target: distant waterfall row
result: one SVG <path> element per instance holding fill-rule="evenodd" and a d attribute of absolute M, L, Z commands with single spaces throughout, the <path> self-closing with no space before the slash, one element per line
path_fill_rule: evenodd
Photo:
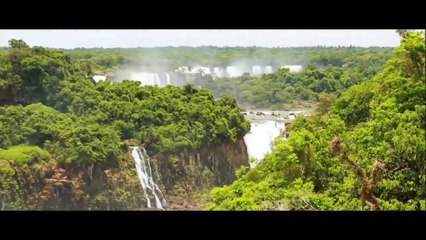
<path fill-rule="evenodd" d="M 147 154 L 144 148 L 134 147 L 132 149 L 132 155 L 134 160 L 137 173 L 141 186 L 146 198 L 147 202 L 147 207 L 152 209 L 152 200 L 155 204 L 155 208 L 164 209 L 166 202 L 164 197 L 161 191 L 153 178 L 151 165 Z"/>
<path fill-rule="evenodd" d="M 216 67 L 194 66 L 183 66 L 179 67 L 173 71 L 164 72 L 151 72 L 148 70 L 131 70 L 118 72 L 113 75 L 115 76 L 97 75 L 93 75 L 93 80 L 96 82 L 102 81 L 108 78 L 114 82 L 119 81 L 126 80 L 140 81 L 142 85 L 155 85 L 162 87 L 169 85 L 182 86 L 187 83 L 195 84 L 200 77 L 208 75 L 214 79 L 224 77 L 233 78 L 248 74 L 254 76 L 259 76 L 263 74 L 270 74 L 275 72 L 277 70 L 272 66 L 266 65 L 268 66 L 252 65 L 254 66 L 237 67 L 239 66 Z M 303 69 L 301 65 L 284 65 L 279 68 L 288 68 L 290 72 L 299 72 Z"/>
<path fill-rule="evenodd" d="M 153 73 L 141 72 L 137 73 L 133 73 L 129 76 L 130 80 L 134 80 L 141 81 L 142 86 L 143 85 L 156 85 L 162 87 L 171 84 L 170 77 L 171 76 L 167 73 Z"/>
<path fill-rule="evenodd" d="M 273 66 L 268 65 L 266 66 L 255 65 L 251 66 L 228 66 L 224 68 L 220 67 L 215 67 L 195 66 L 191 67 L 187 66 L 182 66 L 176 69 L 177 72 L 192 74 L 199 73 L 203 75 L 210 75 L 215 78 L 217 77 L 221 78 L 222 77 L 237 77 L 241 76 L 245 73 L 254 76 L 258 76 L 264 74 L 270 74 L 276 71 Z M 292 72 L 299 72 L 303 69 L 301 65 L 284 65 L 278 68 L 285 68 L 289 69 L 291 73 Z"/>

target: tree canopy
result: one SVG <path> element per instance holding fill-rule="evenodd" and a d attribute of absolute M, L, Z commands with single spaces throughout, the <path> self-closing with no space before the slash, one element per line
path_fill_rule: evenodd
<path fill-rule="evenodd" d="M 387 61 L 385 68 L 371 79 L 350 88 L 337 99 L 334 104 L 325 104 L 316 115 L 309 117 L 299 117 L 286 129 L 289 139 L 276 138 L 274 152 L 267 155 L 262 162 L 253 169 L 242 168 L 239 173 L 239 178 L 231 185 L 211 190 L 212 202 L 205 208 L 213 210 L 258 210 L 262 209 L 289 210 L 426 210 L 425 139 L 425 49 L 425 40 L 424 33 L 408 32 L 401 41 L 401 45 L 395 49 L 396 56 Z"/>

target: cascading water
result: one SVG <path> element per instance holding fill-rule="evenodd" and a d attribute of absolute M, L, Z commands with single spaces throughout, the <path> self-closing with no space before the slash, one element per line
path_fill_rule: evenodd
<path fill-rule="evenodd" d="M 253 66 L 252 67 L 252 74 L 255 75 L 262 75 L 263 72 L 261 66 L 255 65 Z"/>
<path fill-rule="evenodd" d="M 213 73 L 215 77 L 223 77 L 224 75 L 223 69 L 219 67 L 214 67 L 213 69 Z"/>
<path fill-rule="evenodd" d="M 273 69 L 273 67 L 271 66 L 265 66 L 264 71 L 265 74 L 270 74 L 274 72 Z"/>
<path fill-rule="evenodd" d="M 132 155 L 135 161 L 135 164 L 138 176 L 140 182 L 146 198 L 147 202 L 147 207 L 150 208 L 152 207 L 151 200 L 154 199 L 155 201 L 155 207 L 160 209 L 164 209 L 163 206 L 165 206 L 166 202 L 161 191 L 158 186 L 154 181 L 152 174 L 151 166 L 148 158 L 145 158 L 144 155 L 148 156 L 147 155 L 145 150 L 146 149 L 142 148 L 143 153 L 138 147 L 133 147 L 132 151 Z M 159 200 L 161 196 L 161 201 Z"/>
<path fill-rule="evenodd" d="M 154 78 L 154 81 L 157 86 L 161 87 L 162 85 L 161 86 L 161 81 L 159 75 L 160 74 L 153 74 Z"/>
<path fill-rule="evenodd" d="M 238 77 L 242 75 L 242 71 L 238 68 L 234 66 L 230 66 L 226 67 L 226 72 L 229 78 L 230 77 Z"/>
<path fill-rule="evenodd" d="M 171 85 L 170 75 L 166 73 L 165 75 L 166 77 L 166 83 L 167 85 Z"/>
<path fill-rule="evenodd" d="M 255 158 L 257 161 L 250 163 L 250 167 L 254 168 L 264 156 L 267 152 L 268 153 L 272 152 L 273 148 L 273 142 L 276 137 L 280 136 L 281 132 L 285 129 L 284 122 L 268 121 L 264 122 L 251 123 L 251 131 L 244 138 L 247 148 L 248 154 L 250 158 Z"/>
<path fill-rule="evenodd" d="M 131 80 L 140 81 L 141 83 L 141 85 L 154 85 L 155 83 L 153 74 L 145 72 L 135 72 L 137 73 L 132 73 L 129 78 Z"/>

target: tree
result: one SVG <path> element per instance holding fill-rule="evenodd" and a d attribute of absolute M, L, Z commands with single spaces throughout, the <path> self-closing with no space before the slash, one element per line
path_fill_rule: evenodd
<path fill-rule="evenodd" d="M 374 188 L 376 188 L 379 182 L 383 178 L 383 174 L 385 169 L 385 164 L 381 161 L 375 161 L 373 165 L 373 169 L 374 169 L 370 178 L 367 177 L 363 169 L 357 163 L 350 159 L 345 149 L 345 146 L 341 138 L 335 137 L 330 143 L 330 147 L 331 153 L 335 155 L 339 155 L 341 161 L 349 165 L 350 168 L 359 179 L 361 183 L 361 190 L 360 199 L 363 206 L 369 205 L 370 210 L 376 211 L 380 210 L 379 204 L 374 194 Z"/>
<path fill-rule="evenodd" d="M 395 49 L 395 53 L 399 55 L 402 61 L 401 65 L 405 74 L 407 74 L 415 80 L 418 81 L 422 81 L 426 84 L 425 75 L 425 38 L 424 33 L 416 32 L 404 32 L 402 41 L 400 46 Z"/>
<path fill-rule="evenodd" d="M 10 41 L 9 39 L 9 43 L 8 41 L 10 47 L 14 49 L 26 48 L 30 48 L 29 47 L 23 40 L 11 39 Z"/>

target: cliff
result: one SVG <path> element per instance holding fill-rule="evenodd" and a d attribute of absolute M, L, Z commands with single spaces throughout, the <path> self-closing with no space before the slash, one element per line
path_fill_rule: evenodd
<path fill-rule="evenodd" d="M 111 210 L 144 209 L 146 205 L 146 200 L 135 171 L 134 161 L 128 149 L 122 148 L 127 152 L 113 164 L 105 165 L 95 165 L 75 167 L 58 165 L 53 158 L 44 162 L 36 162 L 29 165 L 23 165 L 7 159 L 0 159 L 0 207 L 4 206 L 5 209 L 46 209 L 69 210 Z M 234 143 L 225 143 L 218 146 L 204 146 L 195 151 L 182 151 L 176 156 L 159 156 L 152 153 L 151 163 L 159 176 L 158 183 L 165 193 L 168 204 L 165 209 L 185 209 L 198 208 L 200 193 L 206 192 L 213 187 L 231 183 L 235 178 L 234 171 L 242 165 L 248 165 L 248 159 L 246 147 L 243 139 L 239 139 Z"/>
<path fill-rule="evenodd" d="M 161 175 L 162 183 L 164 185 L 168 202 L 168 209 L 180 209 L 197 208 L 203 201 L 202 193 L 207 193 L 212 187 L 221 186 L 232 183 L 235 179 L 235 170 L 242 166 L 248 166 L 248 157 L 246 144 L 242 138 L 234 142 L 223 143 L 218 146 L 204 146 L 195 151 L 183 151 L 177 156 L 154 156 L 158 161 L 159 171 Z"/>

